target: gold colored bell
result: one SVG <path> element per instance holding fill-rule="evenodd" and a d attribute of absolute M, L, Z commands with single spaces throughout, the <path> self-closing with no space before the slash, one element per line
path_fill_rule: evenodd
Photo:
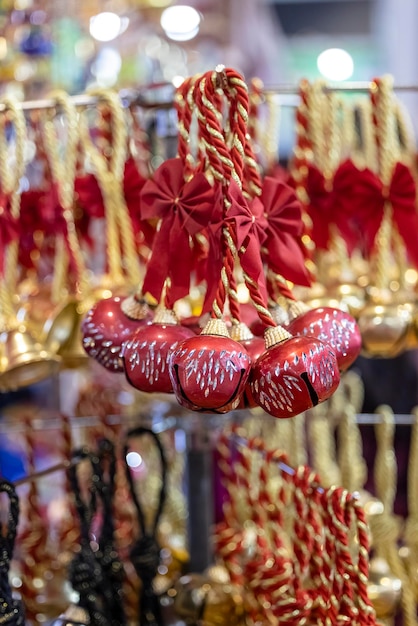
<path fill-rule="evenodd" d="M 60 367 L 61 358 L 53 354 L 39 343 L 37 343 L 24 325 L 19 325 L 15 327 L 0 333 L 0 361 L 1 365 L 0 382 L 0 391 L 4 392 L 17 390 L 17 389 L 35 384 L 57 373 Z"/>
<path fill-rule="evenodd" d="M 402 587 L 401 580 L 391 573 L 388 563 L 383 559 L 376 557 L 371 559 L 370 563 L 368 589 L 368 594 L 375 610 L 377 618 L 386 618 L 394 615 L 401 599 Z"/>
<path fill-rule="evenodd" d="M 392 358 L 404 351 L 415 341 L 414 322 L 413 308 L 408 304 L 403 304 L 389 303 L 379 304 L 369 303 L 361 312 L 358 318 L 358 324 L 362 336 L 363 352 L 365 356 L 387 358 Z"/>
<path fill-rule="evenodd" d="M 56 354 L 62 359 L 62 369 L 76 369 L 88 366 L 91 360 L 85 351 L 82 346 L 82 338 L 81 329 L 82 317 L 80 314 L 70 336 L 66 342 L 61 345 Z"/>
<path fill-rule="evenodd" d="M 198 622 L 203 626 L 232 626 L 238 623 L 243 613 L 242 604 L 242 599 L 233 591 L 231 586 L 210 581 L 205 575 L 197 574 L 190 574 L 179 579 L 175 587 L 174 610 L 178 617 L 190 622 Z"/>
<path fill-rule="evenodd" d="M 79 302 L 75 299 L 71 298 L 66 302 L 49 317 L 45 323 L 43 329 L 43 335 L 45 338 L 45 344 L 52 352 L 57 353 L 69 340 L 73 334 L 75 329 L 79 323 L 80 315 L 78 311 Z"/>

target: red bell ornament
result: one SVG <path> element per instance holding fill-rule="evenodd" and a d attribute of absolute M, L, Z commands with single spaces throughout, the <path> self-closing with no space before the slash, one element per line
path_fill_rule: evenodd
<path fill-rule="evenodd" d="M 340 371 L 345 371 L 355 360 L 358 356 L 361 350 L 362 342 L 360 330 L 354 318 L 347 312 L 331 307 L 322 307 L 309 310 L 294 319 L 287 327 L 290 333 L 297 336 L 307 336 L 314 337 L 327 344 L 332 348 L 335 353 Z"/>
<path fill-rule="evenodd" d="M 107 369 L 113 372 L 123 372 L 123 364 L 121 358 L 121 349 L 123 344 L 137 329 L 150 322 L 150 313 L 148 308 L 144 306 L 144 318 L 132 320 L 126 316 L 121 307 L 124 298 L 117 296 L 98 301 L 88 312 L 82 323 L 82 345 L 87 354 L 92 357 Z"/>
<path fill-rule="evenodd" d="M 176 316 L 172 310 L 160 310 L 156 315 L 152 324 L 140 328 L 124 343 L 122 354 L 126 378 L 130 384 L 141 391 L 146 392 L 172 393 L 173 391 L 168 369 L 168 361 L 171 351 L 175 349 L 180 342 L 196 335 L 192 330 L 179 324 Z"/>
<path fill-rule="evenodd" d="M 337 360 L 334 352 L 330 346 L 313 337 L 298 336 L 294 337 L 282 327 L 274 327 L 266 330 L 265 334 L 266 350 L 258 359 L 253 366 L 250 384 L 252 394 L 256 402 L 268 413 L 278 418 L 286 418 L 295 416 L 329 398 L 338 387 L 340 377 Z"/>
<path fill-rule="evenodd" d="M 243 392 L 248 379 L 251 367 L 251 358 L 243 346 L 229 337 L 228 330 L 224 322 L 216 319 L 211 319 L 206 325 L 201 334 L 185 340 L 172 352 L 170 360 L 170 375 L 174 392 L 179 403 L 190 410 L 221 413 L 225 413 L 238 407 Z"/>
<path fill-rule="evenodd" d="M 253 364 L 254 362 L 265 352 L 265 342 L 263 337 L 253 335 L 253 334 L 246 324 L 240 323 L 232 326 L 230 333 L 231 338 L 240 343 L 245 349 L 249 355 Z M 247 382 L 240 404 L 237 408 L 253 408 L 257 406 L 257 404 L 252 396 L 251 390 L 249 382 Z"/>

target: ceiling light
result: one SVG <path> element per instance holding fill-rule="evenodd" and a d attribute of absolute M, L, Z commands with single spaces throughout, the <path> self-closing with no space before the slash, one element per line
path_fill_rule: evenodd
<path fill-rule="evenodd" d="M 129 22 L 128 18 L 122 18 L 115 13 L 109 12 L 102 12 L 90 18 L 90 33 L 92 37 L 98 41 L 106 42 L 114 39 L 127 29 Z"/>
<path fill-rule="evenodd" d="M 198 11 L 192 7 L 187 5 L 177 5 L 168 8 L 163 11 L 160 22 L 162 27 L 165 32 L 166 36 L 173 40 L 180 41 L 184 41 L 192 39 L 198 34 L 200 25 L 201 17 Z"/>
<path fill-rule="evenodd" d="M 331 48 L 323 51 L 317 58 L 317 67 L 321 74 L 328 80 L 341 81 L 347 80 L 352 76 L 354 69 L 354 64 L 351 55 L 345 50 L 338 48 Z"/>

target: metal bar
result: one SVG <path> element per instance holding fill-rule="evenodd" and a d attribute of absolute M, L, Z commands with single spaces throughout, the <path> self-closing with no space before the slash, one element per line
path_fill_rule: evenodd
<path fill-rule="evenodd" d="M 44 477 L 57 472 L 61 471 L 65 471 L 69 468 L 79 463 L 81 459 L 76 459 L 72 461 L 64 461 L 39 471 L 34 472 L 29 475 L 23 477 L 14 481 L 13 484 L 16 487 L 20 486 L 24 484 L 36 481 Z"/>
<path fill-rule="evenodd" d="M 160 433 L 175 428 L 179 428 L 186 431 L 190 430 L 194 431 L 199 424 L 198 416 L 183 416 L 179 417 L 171 416 L 160 416 L 155 419 L 150 418 L 145 415 L 138 414 L 132 417 L 128 417 L 124 415 L 110 415 L 105 417 L 105 422 L 100 418 L 95 416 L 79 417 L 70 417 L 72 428 L 84 428 L 99 427 L 104 423 L 111 425 L 121 425 L 128 426 L 134 423 L 141 422 L 147 423 L 155 432 Z M 61 418 L 55 417 L 34 417 L 33 422 L 33 427 L 35 431 L 46 430 L 56 430 L 61 428 Z M 6 434 L 24 432 L 25 426 L 14 419 L 9 421 L 9 420 L 0 421 L 0 434 Z M 382 422 L 381 414 L 358 414 L 355 419 L 359 425 L 374 425 Z M 395 414 L 394 419 L 395 425 L 404 426 L 410 426 L 414 424 L 416 420 L 415 415 L 403 414 Z M 215 429 L 221 425 L 217 416 L 211 417 L 206 416 L 205 420 L 210 422 L 211 426 Z M 234 418 L 239 419 L 239 412 L 235 412 Z"/>
<path fill-rule="evenodd" d="M 134 92 L 127 94 L 126 91 L 121 94 L 121 100 L 127 106 L 134 104 L 145 109 L 165 109 L 172 108 L 174 104 L 172 100 L 151 100 L 141 91 Z M 324 86 L 324 91 L 356 92 L 363 93 L 368 93 L 373 89 L 374 81 L 354 81 L 349 82 L 330 84 Z M 299 89 L 297 85 L 288 85 L 284 84 L 275 86 L 266 86 L 263 90 L 264 94 L 283 96 L 293 95 L 297 96 L 299 93 Z M 56 106 L 55 100 L 51 98 L 32 100 L 22 102 L 21 106 L 24 111 L 37 110 L 52 108 Z M 101 100 L 98 96 L 86 94 L 80 94 L 78 95 L 70 96 L 70 101 L 77 107 L 83 107 L 97 104 Z M 418 85 L 394 85 L 394 92 L 418 92 Z M 5 111 L 5 105 L 0 103 L 0 111 Z M 292 106 L 294 102 L 285 102 L 282 104 Z"/>
<path fill-rule="evenodd" d="M 43 109 L 54 108 L 57 104 L 55 100 L 51 98 L 48 99 L 32 100 L 22 102 L 21 105 L 22 109 L 26 111 L 33 110 L 38 110 Z M 100 99 L 96 96 L 85 94 L 79 94 L 81 95 L 70 96 L 70 100 L 74 106 L 81 107 L 96 104 Z M 0 109 L 1 111 L 5 110 L 5 106 L 0 104 Z"/>
<path fill-rule="evenodd" d="M 324 85 L 324 91 L 356 92 L 362 92 L 367 93 L 374 89 L 376 85 L 375 85 L 374 81 L 353 81 L 349 82 L 335 83 L 331 83 Z M 279 95 L 299 95 L 299 87 L 296 85 L 283 85 L 271 86 L 264 87 L 262 91 L 264 94 Z M 399 92 L 418 92 L 418 85 L 394 85 L 393 90 Z"/>
<path fill-rule="evenodd" d="M 188 529 L 187 533 L 190 558 L 190 570 L 199 573 L 203 572 L 213 561 L 212 546 L 208 539 L 211 534 L 214 522 L 213 461 L 213 443 L 210 436 L 211 428 L 202 423 L 197 432 L 187 433 L 185 476 L 185 488 L 188 514 L 187 521 Z"/>
<path fill-rule="evenodd" d="M 139 422 L 148 424 L 156 433 L 160 433 L 175 427 L 179 423 L 175 417 L 169 415 L 150 417 L 146 414 L 139 414 L 131 416 L 121 415 L 109 415 L 104 418 L 96 416 L 81 416 L 83 417 L 71 416 L 69 419 L 73 428 L 89 428 L 102 426 L 103 424 L 113 426 L 121 425 L 128 427 Z M 56 415 L 47 417 L 34 415 L 32 421 L 32 426 L 35 431 L 52 430 L 59 430 L 62 426 L 62 418 Z M 0 421 L 0 434 L 17 433 L 26 431 L 24 423 L 14 419 L 12 420 L 6 419 Z"/>

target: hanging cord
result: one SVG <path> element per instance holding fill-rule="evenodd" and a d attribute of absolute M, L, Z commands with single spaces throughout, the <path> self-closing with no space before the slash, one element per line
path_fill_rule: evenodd
<path fill-rule="evenodd" d="M 384 187 L 384 192 L 388 194 L 394 167 L 400 156 L 396 138 L 396 128 L 393 101 L 393 80 L 389 75 L 374 81 L 375 88 L 371 90 L 372 116 L 378 153 L 379 175 Z M 391 244 L 393 225 L 393 209 L 389 197 L 385 202 L 382 220 L 376 238 L 375 267 L 375 284 L 380 290 L 388 287 L 391 280 L 391 259 L 392 255 Z"/>
<path fill-rule="evenodd" d="M 184 164 L 184 176 L 186 181 L 191 179 L 195 170 L 198 159 L 194 159 L 191 149 L 191 140 L 190 133 L 193 116 L 193 111 L 195 104 L 193 99 L 194 85 L 199 76 L 197 75 L 185 79 L 181 85 L 176 91 L 175 100 L 175 104 L 178 120 L 178 143 L 177 152 L 179 156 Z"/>
<path fill-rule="evenodd" d="M 296 195 L 302 206 L 303 235 L 301 239 L 306 251 L 305 267 L 308 270 L 313 282 L 317 277 L 317 268 L 312 259 L 315 251 L 315 244 L 311 236 L 313 227 L 312 220 L 307 210 L 310 200 L 307 190 L 309 168 L 313 161 L 313 150 L 311 138 L 309 130 L 309 116 L 310 94 L 312 87 L 310 83 L 304 79 L 299 83 L 299 95 L 300 97 L 295 116 L 295 128 L 296 134 L 295 143 L 289 169 Z M 282 294 L 287 298 L 290 297 L 285 294 Z"/>
<path fill-rule="evenodd" d="M 231 205 L 229 194 L 229 185 L 233 180 L 241 191 L 244 174 L 244 164 L 246 157 L 246 139 L 249 107 L 247 86 L 241 76 L 233 70 L 223 68 L 210 74 L 210 80 L 202 79 L 198 93 L 198 107 L 200 111 L 199 119 L 202 123 L 202 135 L 205 141 L 205 147 L 210 161 L 217 170 L 221 169 L 224 186 L 224 215 L 226 216 Z M 213 317 L 220 317 L 226 297 L 229 278 L 233 276 L 235 259 L 244 255 L 246 251 L 245 241 L 241 250 L 237 250 L 235 238 L 231 228 L 224 226 L 223 231 L 225 249 L 224 256 L 224 270 L 213 308 Z M 255 308 L 261 320 L 266 327 L 272 327 L 276 325 L 261 294 L 257 283 L 243 269 L 243 276 Z M 229 104 L 229 119 L 230 133 L 228 142 L 231 146 L 229 151 L 213 102 L 214 94 L 221 88 Z"/>
<path fill-rule="evenodd" d="M 125 269 L 128 286 L 138 287 L 140 278 L 139 262 L 132 225 L 123 192 L 124 169 L 127 153 L 128 135 L 122 105 L 118 95 L 113 92 L 105 90 L 98 90 L 94 92 L 110 114 L 110 119 L 112 136 L 111 141 L 111 155 L 109 159 L 95 144 L 90 135 L 85 116 L 81 116 L 80 123 L 81 138 L 86 154 L 91 162 L 101 190 L 105 207 L 107 230 L 107 251 L 110 279 L 114 285 L 123 285 Z M 122 256 L 121 242 L 123 250 Z"/>
<path fill-rule="evenodd" d="M 24 626 L 25 622 L 23 607 L 21 603 L 13 598 L 9 578 L 10 563 L 13 555 L 19 517 L 19 499 L 14 487 L 10 482 L 3 480 L 0 483 L 0 492 L 5 493 L 9 499 L 9 508 L 7 525 L 4 533 L 0 531 L 0 623 L 6 626 Z"/>
<path fill-rule="evenodd" d="M 13 221 L 18 221 L 20 214 L 20 180 L 24 173 L 25 167 L 24 154 L 26 135 L 26 126 L 23 112 L 20 106 L 12 97 L 1 99 L 5 109 L 1 116 L 0 149 L 0 185 L 2 193 L 10 199 L 10 216 Z M 18 325 L 15 314 L 12 296 L 17 291 L 18 273 L 18 259 L 19 243 L 18 239 L 13 241 L 8 245 L 6 250 L 0 250 L 1 254 L 5 255 L 4 274 L 0 281 L 0 321 L 2 330 L 11 330 Z M 15 140 L 15 150 L 13 168 L 11 162 L 6 135 L 6 125 L 9 119 L 13 125 Z"/>
<path fill-rule="evenodd" d="M 130 150 L 133 157 L 138 168 L 139 173 L 145 178 L 149 177 L 152 171 L 151 161 L 153 156 L 150 148 L 148 136 L 142 125 L 142 119 L 140 122 L 138 110 L 136 106 L 133 102 L 129 107 L 132 136 L 130 143 Z"/>
<path fill-rule="evenodd" d="M 310 417 L 308 421 L 308 431 L 309 447 L 312 465 L 320 477 L 322 484 L 326 487 L 336 484 L 341 484 L 341 473 L 336 460 L 336 448 L 334 434 L 334 426 L 330 418 L 329 409 L 326 402 L 325 404 L 320 404 L 310 410 Z"/>
<path fill-rule="evenodd" d="M 98 454 L 92 454 L 90 458 L 93 468 L 93 484 L 102 501 L 102 523 L 101 532 L 98 540 L 99 550 L 94 554 L 101 567 L 104 583 L 102 590 L 106 606 L 106 614 L 110 616 L 112 626 L 124 626 L 126 622 L 122 599 L 122 586 L 124 575 L 123 566 L 117 555 L 114 544 L 114 532 L 113 503 L 115 491 L 116 459 L 114 444 L 107 438 L 100 440 L 98 447 Z"/>
<path fill-rule="evenodd" d="M 164 506 L 166 498 L 167 470 L 167 463 L 165 451 L 158 436 L 150 429 L 141 426 L 128 431 L 123 449 L 123 457 L 126 461 L 130 449 L 131 440 L 147 436 L 151 437 L 158 451 L 161 465 L 161 485 L 156 509 L 152 523 L 148 530 L 144 511 L 136 492 L 131 470 L 127 462 L 126 463 L 126 475 L 132 499 L 136 509 L 141 535 L 135 543 L 130 553 L 130 558 L 138 575 L 142 582 L 142 588 L 140 602 L 140 626 L 164 626 L 158 599 L 153 589 L 153 580 L 157 573 L 160 562 L 160 548 L 157 538 L 157 530 Z"/>
<path fill-rule="evenodd" d="M 23 111 L 15 99 L 10 97 L 5 97 L 1 101 L 5 108 L 2 118 L 2 126 L 0 134 L 0 184 L 2 193 L 10 197 L 10 212 L 13 219 L 18 220 L 20 215 L 20 201 L 21 197 L 20 182 L 25 170 L 25 159 L 24 155 L 26 138 L 26 125 Z M 17 239 L 9 245 L 6 252 L 5 267 L 5 282 L 9 293 L 15 293 L 17 284 L 18 258 L 19 243 Z M 12 166 L 6 137 L 5 126 L 9 120 L 13 124 L 15 143 L 15 150 L 13 164 Z"/>
<path fill-rule="evenodd" d="M 245 196 L 250 200 L 260 197 L 262 193 L 263 183 L 261 172 L 254 153 L 252 136 L 246 132 L 244 145 L 242 189 Z M 268 268 L 266 284 L 268 290 L 269 296 L 273 301 L 273 306 L 272 315 L 275 323 L 280 323 L 280 319 L 277 304 L 282 304 L 286 307 L 286 299 L 293 302 L 295 298 L 284 277 Z M 236 125 L 234 121 L 238 114 L 239 99 L 230 102 L 229 122 L 232 130 Z M 286 308 L 283 309 L 287 322 L 287 315 Z M 234 143 L 234 137 L 231 142 Z"/>
<path fill-rule="evenodd" d="M 415 585 L 416 583 L 416 565 L 418 561 L 418 503 L 417 499 L 418 487 L 418 409 L 416 406 L 413 411 L 414 417 L 410 442 L 408 469 L 407 476 L 408 516 L 406 520 L 403 537 L 408 550 L 408 555 L 406 560 L 407 570 L 410 582 Z"/>
<path fill-rule="evenodd" d="M 59 275 L 61 262 L 64 266 L 64 271 L 68 264 L 68 252 L 75 269 L 77 285 L 78 290 L 81 296 L 85 293 L 88 283 L 85 263 L 76 230 L 73 211 L 74 205 L 74 183 L 76 174 L 77 154 L 79 139 L 78 115 L 75 107 L 71 102 L 70 98 L 63 90 L 51 94 L 56 103 L 55 111 L 63 114 L 61 119 L 65 125 L 66 132 L 65 143 L 65 148 L 62 158 L 59 149 L 59 141 L 52 117 L 44 115 L 43 132 L 45 149 L 52 180 L 52 184 L 56 187 L 57 199 L 62 208 L 62 216 L 65 221 L 65 232 L 58 237 L 55 263 L 54 280 L 52 285 L 53 301 L 58 302 L 61 296 L 62 286 L 60 279 L 55 286 L 55 272 Z M 64 274 L 63 281 L 67 279 Z"/>
<path fill-rule="evenodd" d="M 197 107 L 197 114 L 200 133 L 199 140 L 201 151 L 206 153 L 208 171 L 215 181 L 221 184 L 225 187 L 229 182 L 233 174 L 233 164 L 226 144 L 219 116 L 218 95 L 212 81 L 212 73 L 206 73 L 195 83 L 195 99 Z M 232 320 L 239 323 L 239 307 L 233 293 L 233 276 L 236 252 L 227 242 L 227 237 L 231 238 L 228 227 L 223 227 L 221 244 L 222 248 L 223 265 L 218 288 L 212 308 L 212 314 L 214 318 L 222 319 L 227 295 L 230 295 L 230 311 Z M 224 216 L 228 208 L 224 193 Z M 234 180 L 240 187 L 240 183 L 234 176 Z"/>
<path fill-rule="evenodd" d="M 58 530 L 58 544 L 59 552 L 64 554 L 69 553 L 73 550 L 74 545 L 79 544 L 79 529 L 76 520 L 76 513 L 73 500 L 71 496 L 71 485 L 69 479 L 68 473 L 65 473 L 64 482 L 63 486 L 66 500 L 66 515 L 63 517 Z M 63 463 L 68 465 L 71 461 L 73 442 L 72 431 L 70 419 L 68 415 L 63 414 L 59 416 L 60 426 L 60 455 Z"/>
<path fill-rule="evenodd" d="M 392 573 L 402 581 L 401 607 L 405 626 L 417 626 L 415 599 L 413 590 L 398 552 L 398 539 L 401 532 L 393 511 L 393 507 L 396 493 L 397 473 L 396 457 L 393 446 L 395 428 L 394 415 L 390 408 L 386 406 L 380 406 L 376 411 L 381 417 L 381 423 L 375 425 L 375 429 L 377 446 L 374 469 L 374 479 L 377 498 L 381 500 L 384 506 L 383 514 L 370 517 L 371 531 L 377 554 L 386 560 Z"/>
<path fill-rule="evenodd" d="M 355 416 L 360 413 L 364 398 L 364 388 L 361 378 L 353 371 L 347 371 L 344 376 L 338 392 L 334 395 L 329 407 L 329 416 L 334 423 L 335 431 L 335 417 L 339 417 L 336 425 L 338 444 L 338 467 L 340 474 L 340 479 L 333 484 L 340 484 L 351 493 L 362 491 L 367 478 L 367 465 L 363 455 L 363 447 L 361 433 Z"/>
<path fill-rule="evenodd" d="M 415 164 L 416 146 L 412 121 L 404 105 L 394 96 L 393 106 L 394 110 L 393 114 L 395 118 L 395 135 L 396 151 L 398 155 L 398 161 L 408 166 L 412 173 L 416 172 Z M 406 286 L 405 276 L 408 268 L 408 261 L 406 247 L 404 242 L 399 232 L 398 228 L 394 227 L 392 233 L 394 252 L 398 268 L 398 280 L 402 291 Z"/>
<path fill-rule="evenodd" d="M 112 626 L 104 611 L 104 604 L 101 597 L 104 581 L 102 569 L 90 545 L 90 528 L 96 509 L 96 493 L 94 489 L 90 491 L 90 501 L 88 505 L 83 499 L 78 478 L 77 465 L 69 467 L 68 473 L 74 496 L 76 509 L 79 517 L 81 534 L 80 549 L 69 566 L 69 579 L 75 591 L 79 592 L 79 606 L 85 610 L 89 616 L 91 624 L 98 626 Z M 90 460 L 90 454 L 85 448 L 74 452 L 72 458 L 80 460 Z"/>
<path fill-rule="evenodd" d="M 374 133 L 372 107 L 370 99 L 361 98 L 355 105 L 355 112 L 353 116 L 353 122 L 356 126 L 357 139 L 355 142 L 355 148 L 352 154 L 352 160 L 358 169 L 368 168 L 374 172 L 378 172 L 377 157 L 377 148 Z"/>
<path fill-rule="evenodd" d="M 183 164 L 184 169 L 183 174 L 185 183 L 191 180 L 200 160 L 199 158 L 195 159 L 191 151 L 191 140 L 190 133 L 195 105 L 192 95 L 194 91 L 194 86 L 195 82 L 201 75 L 196 75 L 185 79 L 185 80 L 176 92 L 175 103 L 178 121 L 178 144 L 177 153 Z M 167 279 L 164 297 L 164 306 L 169 310 L 173 309 L 174 303 L 171 293 L 171 281 Z"/>

